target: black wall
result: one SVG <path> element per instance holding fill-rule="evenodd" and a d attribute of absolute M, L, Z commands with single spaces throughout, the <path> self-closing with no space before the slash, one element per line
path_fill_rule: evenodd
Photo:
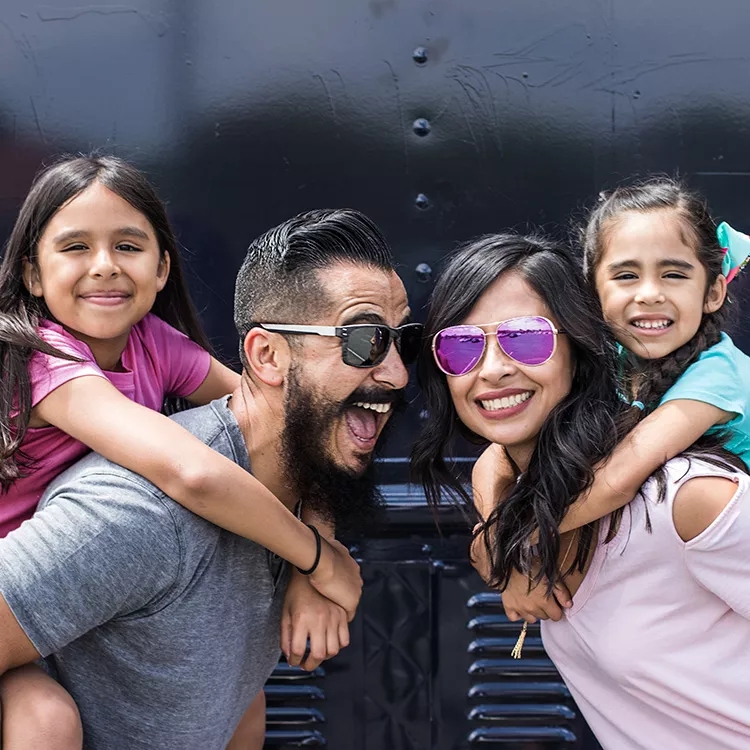
<path fill-rule="evenodd" d="M 102 149 L 126 157 L 148 171 L 165 199 L 189 256 L 192 287 L 210 334 L 227 358 L 237 351 L 230 317 L 233 279 L 250 239 L 296 212 L 313 207 L 351 205 L 371 215 L 390 237 L 418 317 L 432 286 L 417 269 L 422 263 L 432 268 L 457 241 L 506 227 L 537 225 L 558 234 L 601 189 L 637 172 L 679 172 L 705 192 L 715 213 L 739 228 L 750 229 L 750 59 L 747 36 L 750 7 L 746 0 L 714 0 L 710 3 L 679 0 L 318 0 L 129 0 L 88 5 L 67 0 L 2 0 L 0 7 L 0 234 L 6 236 L 27 187 L 42 161 L 63 150 Z M 388 455 L 405 455 L 419 423 L 416 408 L 398 430 Z"/>

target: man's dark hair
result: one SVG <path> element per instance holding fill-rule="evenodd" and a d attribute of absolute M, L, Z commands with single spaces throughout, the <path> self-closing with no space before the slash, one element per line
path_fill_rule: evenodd
<path fill-rule="evenodd" d="M 306 324 L 330 306 L 316 272 L 339 262 L 350 262 L 390 272 L 394 267 L 391 251 L 381 232 L 371 220 L 355 209 L 320 209 L 302 213 L 259 236 L 249 247 L 236 281 L 234 316 L 241 343 L 254 322 Z"/>

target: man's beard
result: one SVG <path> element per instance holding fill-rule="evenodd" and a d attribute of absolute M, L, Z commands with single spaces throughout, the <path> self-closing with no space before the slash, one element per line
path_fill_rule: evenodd
<path fill-rule="evenodd" d="M 361 473 L 337 465 L 329 454 L 329 445 L 346 408 L 357 401 L 396 402 L 402 397 L 401 392 L 359 389 L 344 402 L 332 402 L 301 383 L 298 368 L 292 367 L 289 373 L 285 409 L 284 426 L 281 438 L 281 457 L 288 485 L 300 500 L 303 508 L 313 511 L 324 520 L 335 524 L 336 533 L 360 533 L 377 522 L 382 506 L 383 498 L 377 486 L 375 466 L 371 456 L 363 457 L 368 463 Z M 377 444 L 382 442 L 382 433 Z"/>

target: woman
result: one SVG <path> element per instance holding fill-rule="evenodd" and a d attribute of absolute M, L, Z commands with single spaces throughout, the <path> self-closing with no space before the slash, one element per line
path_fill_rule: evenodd
<path fill-rule="evenodd" d="M 484 530 L 490 560 L 489 581 L 503 589 L 516 569 L 552 585 L 564 581 L 576 599 L 562 621 L 542 623 L 544 644 L 604 748 L 744 748 L 750 746 L 750 587 L 746 584 L 750 567 L 746 541 L 750 533 L 750 480 L 714 451 L 693 447 L 691 459 L 673 459 L 627 508 L 600 523 L 560 536 L 557 529 L 568 505 L 591 485 L 594 467 L 609 456 L 626 427 L 614 377 L 614 356 L 598 305 L 587 290 L 577 264 L 566 251 L 542 239 L 500 235 L 481 238 L 456 252 L 435 287 L 425 328 L 433 351 L 426 352 L 419 370 L 431 417 L 413 453 L 414 467 L 434 505 L 443 491 L 469 501 L 445 462 L 445 452 L 456 433 L 489 444 L 472 475 L 477 510 L 486 518 Z M 537 528 L 539 536 L 533 559 L 527 541 Z M 498 455 L 505 458 L 506 473 L 496 471 Z"/>

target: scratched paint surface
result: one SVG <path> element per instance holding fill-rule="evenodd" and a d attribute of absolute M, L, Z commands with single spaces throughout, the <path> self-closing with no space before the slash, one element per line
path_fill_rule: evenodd
<path fill-rule="evenodd" d="M 0 5 L 0 233 L 7 234 L 22 196 L 41 161 L 59 152 L 100 148 L 127 157 L 149 171 L 168 203 L 192 268 L 191 283 L 211 336 L 229 358 L 236 352 L 231 319 L 232 280 L 248 242 L 269 226 L 310 207 L 351 205 L 373 216 L 392 242 L 418 318 L 431 288 L 428 272 L 458 240 L 507 227 L 539 226 L 559 234 L 599 190 L 635 173 L 679 172 L 707 194 L 714 213 L 741 228 L 750 229 L 750 56 L 746 39 L 750 10 L 746 0 L 716 0 L 710 3 L 632 0 L 505 0 L 396 0 L 248 3 L 243 0 L 140 0 L 128 3 L 4 0 Z M 417 409 L 398 428 L 389 455 L 404 455 L 418 427 Z M 750 333 L 741 331 L 739 338 L 747 349 Z"/>

